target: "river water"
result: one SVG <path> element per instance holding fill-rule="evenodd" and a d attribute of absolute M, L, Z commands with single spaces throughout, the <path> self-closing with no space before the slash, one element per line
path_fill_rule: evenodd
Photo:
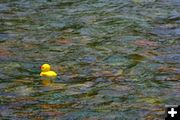
<path fill-rule="evenodd" d="M 163 120 L 165 111 L 164 105 L 169 104 L 180 104 L 180 26 L 180 0 L 72 0 L 1 0 L 0 3 L 0 69 L 0 119 L 25 120 L 123 120 Z M 54 80 L 48 80 L 39 76 L 40 67 L 43 63 L 47 63 L 51 64 L 53 70 L 58 73 L 58 78 Z"/>

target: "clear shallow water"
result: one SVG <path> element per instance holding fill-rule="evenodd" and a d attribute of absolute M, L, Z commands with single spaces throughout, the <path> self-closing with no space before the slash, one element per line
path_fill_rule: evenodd
<path fill-rule="evenodd" d="M 118 119 L 126 119 L 130 120 L 143 119 L 149 120 L 154 119 L 163 119 L 164 115 L 164 104 L 180 104 L 180 61 L 180 49 L 179 40 L 180 30 L 179 0 L 111 0 L 78 0 L 74 1 L 66 0 L 41 0 L 37 1 L 13 0 L 15 1 L 2 0 L 0 3 L 1 26 L 0 31 L 0 90 L 0 117 L 3 119 L 48 119 L 71 120 L 90 120 L 101 119 L 105 120 Z M 55 71 L 59 73 L 59 78 L 51 82 L 43 79 L 39 77 L 39 66 L 44 63 L 50 63 Z"/>

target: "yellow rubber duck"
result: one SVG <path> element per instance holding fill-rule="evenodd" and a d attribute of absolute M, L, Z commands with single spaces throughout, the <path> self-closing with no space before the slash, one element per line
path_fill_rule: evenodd
<path fill-rule="evenodd" d="M 51 71 L 51 66 L 48 64 L 43 64 L 41 67 L 41 71 L 40 76 L 47 77 L 56 77 L 57 75 L 57 73 L 53 71 Z"/>

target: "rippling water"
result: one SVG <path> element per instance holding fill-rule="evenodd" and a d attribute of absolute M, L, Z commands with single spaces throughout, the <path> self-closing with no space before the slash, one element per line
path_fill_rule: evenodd
<path fill-rule="evenodd" d="M 159 119 L 163 119 L 164 115 L 164 104 L 180 104 L 180 44 L 179 40 L 180 36 L 180 4 L 179 0 L 80 0 L 40 0 L 36 1 L 32 0 L 0 0 L 0 7 L 1 24 L 0 31 L 0 117 L 3 119 L 12 119 L 14 120 L 25 119 L 45 120 L 43 119 L 74 120 L 136 120 L 143 119 L 148 120 Z M 52 81 L 46 80 L 39 76 L 40 71 L 39 66 L 44 63 L 49 63 L 59 75 L 57 79 Z"/>

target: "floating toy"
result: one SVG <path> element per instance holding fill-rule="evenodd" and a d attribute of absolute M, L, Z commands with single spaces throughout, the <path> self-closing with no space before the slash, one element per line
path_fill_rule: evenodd
<path fill-rule="evenodd" d="M 41 67 L 41 71 L 40 76 L 47 77 L 56 77 L 57 75 L 57 73 L 53 71 L 51 71 L 51 66 L 48 64 L 43 64 Z"/>

